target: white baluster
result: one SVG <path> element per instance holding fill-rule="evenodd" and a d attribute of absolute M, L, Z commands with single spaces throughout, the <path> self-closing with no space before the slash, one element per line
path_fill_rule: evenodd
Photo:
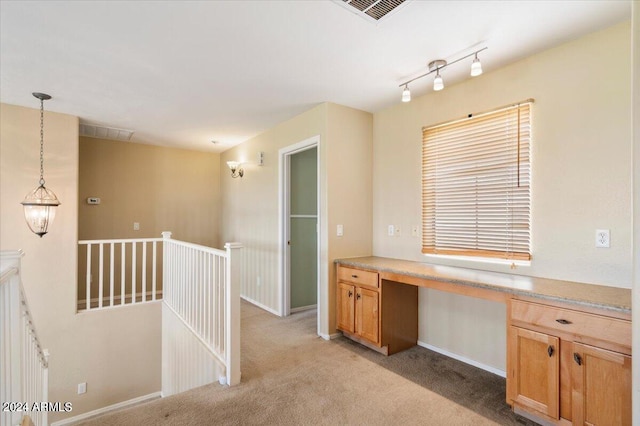
<path fill-rule="evenodd" d="M 103 307 L 103 277 L 104 251 L 103 243 L 100 243 L 99 246 L 99 280 L 98 303 L 98 309 Z"/>

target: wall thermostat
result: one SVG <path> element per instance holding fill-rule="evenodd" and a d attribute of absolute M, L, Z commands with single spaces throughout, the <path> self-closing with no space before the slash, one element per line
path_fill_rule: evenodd
<path fill-rule="evenodd" d="M 100 198 L 96 197 L 91 197 L 87 198 L 87 204 L 93 205 L 97 205 L 100 204 Z"/>

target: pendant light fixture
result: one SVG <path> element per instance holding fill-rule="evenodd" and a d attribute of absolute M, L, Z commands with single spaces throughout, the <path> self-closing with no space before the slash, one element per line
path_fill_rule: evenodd
<path fill-rule="evenodd" d="M 41 237 L 47 233 L 49 228 L 55 217 L 56 207 L 61 204 L 53 191 L 45 187 L 44 172 L 44 153 L 43 149 L 44 139 L 44 111 L 43 106 L 44 100 L 49 100 L 52 96 L 42 93 L 33 92 L 33 96 L 40 100 L 40 173 L 39 186 L 27 194 L 23 202 L 25 219 L 32 232 Z"/>
<path fill-rule="evenodd" d="M 412 82 L 435 72 L 436 74 L 433 83 L 433 91 L 439 91 L 444 89 L 444 82 L 440 71 L 447 67 L 472 56 L 474 56 L 471 66 L 471 77 L 480 76 L 483 72 L 481 63 L 477 54 L 489 48 L 488 47 L 484 47 L 450 62 L 442 59 L 439 59 L 429 62 L 428 67 L 428 72 L 418 76 L 399 85 L 399 87 L 403 88 L 402 95 L 402 102 L 410 102 L 411 98 L 408 86 Z"/>

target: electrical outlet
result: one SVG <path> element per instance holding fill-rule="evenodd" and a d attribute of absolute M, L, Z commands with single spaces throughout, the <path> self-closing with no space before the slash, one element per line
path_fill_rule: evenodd
<path fill-rule="evenodd" d="M 337 231 L 336 235 L 339 237 L 343 236 L 344 234 L 344 229 L 343 225 L 339 224 L 338 226 L 337 224 Z"/>
<path fill-rule="evenodd" d="M 597 230 L 596 231 L 596 240 L 595 244 L 596 248 L 609 248 L 610 246 L 610 231 L 607 229 L 599 229 Z"/>
<path fill-rule="evenodd" d="M 395 229 L 394 225 L 388 225 L 388 236 L 394 236 L 395 234 Z"/>
<path fill-rule="evenodd" d="M 86 393 L 87 389 L 87 383 L 85 382 L 81 383 L 79 383 L 77 389 L 77 394 L 82 394 Z"/>
<path fill-rule="evenodd" d="M 133 225 L 133 230 L 135 231 L 139 231 L 140 229 L 140 223 L 138 222 L 134 222 Z"/>

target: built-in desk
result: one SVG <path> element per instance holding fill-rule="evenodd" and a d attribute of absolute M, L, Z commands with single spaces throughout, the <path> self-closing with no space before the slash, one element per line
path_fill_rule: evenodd
<path fill-rule="evenodd" d="M 336 275 L 337 327 L 348 337 L 387 355 L 409 348 L 417 343 L 418 327 L 418 288 L 422 287 L 506 303 L 507 309 L 507 401 L 519 413 L 555 424 L 631 425 L 631 290 L 620 288 L 422 263 L 381 257 L 361 257 L 336 260 Z"/>

